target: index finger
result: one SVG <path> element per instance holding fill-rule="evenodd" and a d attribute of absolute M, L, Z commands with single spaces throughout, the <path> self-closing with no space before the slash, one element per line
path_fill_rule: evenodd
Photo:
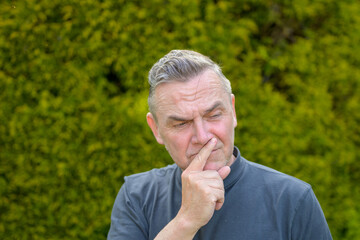
<path fill-rule="evenodd" d="M 207 160 L 216 144 L 217 140 L 216 138 L 212 138 L 209 142 L 205 144 L 205 145 L 200 151 L 197 155 L 192 161 L 189 165 L 186 170 L 195 171 L 202 171 L 207 161 Z"/>

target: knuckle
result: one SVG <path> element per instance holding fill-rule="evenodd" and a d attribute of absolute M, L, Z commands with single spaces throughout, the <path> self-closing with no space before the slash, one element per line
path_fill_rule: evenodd
<path fill-rule="evenodd" d="M 208 198 L 212 201 L 215 199 L 216 199 L 216 198 L 210 189 L 204 189 L 203 192 L 204 196 Z"/>
<path fill-rule="evenodd" d="M 201 152 L 198 154 L 197 154 L 193 160 L 193 161 L 197 162 L 201 162 L 202 160 Z"/>
<path fill-rule="evenodd" d="M 182 181 L 191 182 L 195 182 L 196 178 L 197 180 L 196 172 L 190 171 L 184 171 L 181 175 L 181 177 Z"/>

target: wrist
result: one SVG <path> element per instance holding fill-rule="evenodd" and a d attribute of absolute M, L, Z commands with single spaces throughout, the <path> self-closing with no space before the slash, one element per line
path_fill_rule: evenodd
<path fill-rule="evenodd" d="M 154 240 L 170 240 L 168 239 L 177 240 L 192 240 L 198 230 L 198 229 L 194 228 L 194 227 L 190 221 L 178 214 L 178 215 L 167 224 L 163 230 L 159 232 L 159 233 Z"/>
<path fill-rule="evenodd" d="M 185 233 L 186 233 L 187 236 L 191 236 L 194 237 L 197 232 L 200 228 L 201 227 L 198 227 L 196 223 L 192 221 L 193 220 L 189 218 L 182 214 L 178 213 L 178 215 L 173 219 L 175 224 L 178 228 L 180 232 Z"/>

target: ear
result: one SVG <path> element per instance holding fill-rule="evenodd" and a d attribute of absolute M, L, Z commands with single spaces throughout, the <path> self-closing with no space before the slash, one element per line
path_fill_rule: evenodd
<path fill-rule="evenodd" d="M 235 98 L 234 94 L 231 94 L 231 99 L 232 107 L 234 122 L 234 129 L 237 125 L 237 121 L 235 107 Z"/>
<path fill-rule="evenodd" d="M 164 143 L 159 133 L 157 124 L 153 115 L 149 111 L 146 116 L 147 122 L 153 133 L 156 139 L 159 144 L 164 144 Z"/>

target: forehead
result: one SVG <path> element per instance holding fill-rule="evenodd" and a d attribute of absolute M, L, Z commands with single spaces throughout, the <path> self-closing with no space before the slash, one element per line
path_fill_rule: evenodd
<path fill-rule="evenodd" d="M 198 75 L 189 79 L 189 80 L 185 82 L 173 81 L 175 82 L 164 83 L 158 86 L 155 91 L 156 110 L 158 118 L 165 117 L 174 114 L 188 115 L 194 113 L 194 111 L 206 111 L 208 107 L 212 106 L 214 102 L 229 102 L 229 94 L 225 90 L 222 81 L 216 73 L 211 70 L 206 70 Z"/>

